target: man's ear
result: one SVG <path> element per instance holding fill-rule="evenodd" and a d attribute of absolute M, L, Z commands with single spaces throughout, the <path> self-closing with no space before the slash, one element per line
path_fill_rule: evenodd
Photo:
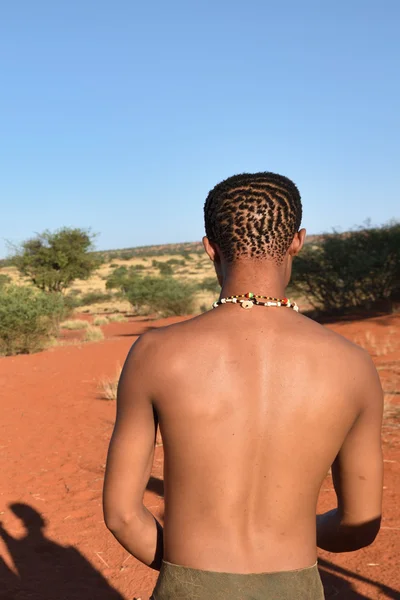
<path fill-rule="evenodd" d="M 300 252 L 303 247 L 306 235 L 306 231 L 303 227 L 302 229 L 295 233 L 293 240 L 289 249 L 289 255 L 292 257 L 296 256 Z"/>
<path fill-rule="evenodd" d="M 209 257 L 211 261 L 215 262 L 218 258 L 218 254 L 216 246 L 205 236 L 204 236 L 202 240 L 205 251 Z"/>

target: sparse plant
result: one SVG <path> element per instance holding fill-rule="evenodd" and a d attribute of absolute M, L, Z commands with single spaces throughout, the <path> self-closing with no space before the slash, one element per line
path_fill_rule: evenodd
<path fill-rule="evenodd" d="M 82 319 L 77 319 L 75 320 L 69 320 L 61 323 L 60 327 L 63 329 L 72 330 L 78 330 L 87 329 L 89 326 L 89 322 Z"/>
<path fill-rule="evenodd" d="M 110 401 L 116 400 L 117 394 L 118 385 L 122 369 L 121 366 L 118 366 L 116 376 L 111 378 L 109 377 L 105 377 L 100 381 L 99 386 L 100 398 L 105 400 Z"/>
<path fill-rule="evenodd" d="M 103 339 L 104 339 L 104 335 L 102 331 L 99 327 L 92 326 L 88 326 L 86 330 L 84 338 L 83 337 L 84 341 L 89 342 L 99 341 Z"/>
<path fill-rule="evenodd" d="M 108 317 L 109 322 L 122 322 L 126 321 L 126 319 L 124 315 L 118 313 L 116 314 L 110 314 Z"/>

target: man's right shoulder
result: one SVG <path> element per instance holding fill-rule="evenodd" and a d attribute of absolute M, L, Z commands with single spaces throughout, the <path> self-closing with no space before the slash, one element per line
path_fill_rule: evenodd
<path fill-rule="evenodd" d="M 318 323 L 306 317 L 302 317 L 303 321 L 304 330 L 306 334 L 305 341 L 318 352 L 323 352 L 323 355 L 332 363 L 338 363 L 341 367 L 345 366 L 346 370 L 354 367 L 361 368 L 375 368 L 368 352 L 363 348 L 329 327 Z"/>

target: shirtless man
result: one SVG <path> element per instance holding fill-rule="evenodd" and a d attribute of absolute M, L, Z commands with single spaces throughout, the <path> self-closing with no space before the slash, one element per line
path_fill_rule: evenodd
<path fill-rule="evenodd" d="M 270 173 L 236 175 L 215 186 L 205 202 L 205 250 L 213 262 L 222 289 L 220 298 L 241 296 L 191 320 L 146 333 L 135 342 L 125 363 L 118 390 L 117 417 L 109 451 L 104 490 L 105 522 L 116 538 L 138 560 L 161 571 L 152 597 L 156 600 L 276 600 L 321 600 L 324 596 L 316 565 L 317 546 L 332 552 L 347 552 L 366 546 L 375 539 L 380 526 L 382 485 L 381 426 L 383 398 L 379 377 L 367 352 L 292 309 L 290 301 L 266 306 L 267 298 L 254 298 L 252 294 L 284 300 L 294 258 L 302 248 L 306 231 L 300 228 L 302 209 L 299 191 L 290 179 Z M 151 472 L 157 421 L 162 434 L 165 457 L 165 532 L 143 504 L 143 495 Z M 320 487 L 331 465 L 338 507 L 316 518 L 316 506 Z"/>

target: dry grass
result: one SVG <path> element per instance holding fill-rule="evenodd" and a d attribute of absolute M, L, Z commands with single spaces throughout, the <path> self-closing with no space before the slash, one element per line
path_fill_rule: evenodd
<path fill-rule="evenodd" d="M 108 324 L 110 319 L 104 316 L 99 316 L 95 318 L 94 317 L 93 324 L 95 326 L 100 326 Z"/>
<path fill-rule="evenodd" d="M 115 314 L 109 315 L 108 318 L 109 322 L 122 322 L 126 321 L 126 320 L 125 316 L 119 313 L 117 313 Z"/>
<path fill-rule="evenodd" d="M 99 327 L 89 326 L 86 330 L 84 338 L 83 337 L 84 341 L 89 342 L 98 341 L 104 339 L 104 335 L 102 331 Z"/>
<path fill-rule="evenodd" d="M 63 329 L 72 330 L 78 330 L 85 329 L 89 328 L 89 323 L 86 321 L 81 319 L 77 319 L 75 320 L 69 320 L 62 323 L 61 323 L 60 327 Z"/>
<path fill-rule="evenodd" d="M 112 378 L 108 377 L 103 378 L 99 383 L 100 398 L 105 400 L 110 401 L 116 400 L 118 384 L 120 377 L 122 369 L 120 364 L 117 369 L 116 375 Z"/>

